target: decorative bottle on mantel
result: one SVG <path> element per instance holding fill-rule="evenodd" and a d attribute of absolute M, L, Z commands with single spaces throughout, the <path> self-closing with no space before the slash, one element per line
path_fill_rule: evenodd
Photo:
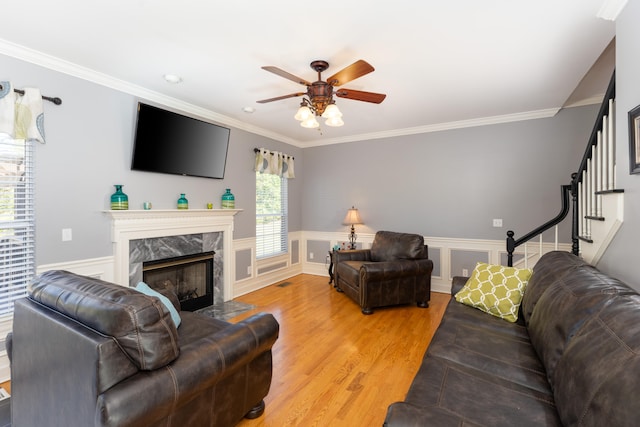
<path fill-rule="evenodd" d="M 185 197 L 185 193 L 181 193 L 180 197 L 177 202 L 177 209 L 185 210 L 188 209 L 188 201 Z"/>
<path fill-rule="evenodd" d="M 128 197 L 122 190 L 122 185 L 114 185 L 117 191 L 111 195 L 110 202 L 110 206 L 111 210 L 128 210 Z"/>
<path fill-rule="evenodd" d="M 235 199 L 234 195 L 230 192 L 230 189 L 226 189 L 226 191 L 222 196 L 221 205 L 222 209 L 235 209 Z"/>

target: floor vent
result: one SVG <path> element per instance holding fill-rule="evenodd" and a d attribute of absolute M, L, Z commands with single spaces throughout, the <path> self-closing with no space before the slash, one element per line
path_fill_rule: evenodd
<path fill-rule="evenodd" d="M 276 286 L 280 287 L 284 287 L 288 286 L 292 284 L 293 283 L 289 281 L 286 281 L 282 282 L 276 285 Z"/>

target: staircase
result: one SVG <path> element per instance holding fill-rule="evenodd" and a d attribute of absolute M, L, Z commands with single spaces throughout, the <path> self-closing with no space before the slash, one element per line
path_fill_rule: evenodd
<path fill-rule="evenodd" d="M 515 234 L 511 229 L 507 233 L 506 245 L 508 266 L 513 266 L 515 253 L 518 266 L 528 267 L 531 262 L 535 263 L 543 254 L 551 250 L 557 250 L 559 246 L 557 227 L 572 210 L 572 252 L 592 264 L 596 264 L 623 223 L 624 203 L 624 191 L 615 187 L 615 71 L 611 79 L 585 152 L 578 171 L 572 174 L 571 184 L 561 186 L 562 198 L 562 209 L 556 217 L 516 240 Z M 554 227 L 556 228 L 554 245 L 542 244 L 542 233 Z M 537 252 L 529 254 L 527 242 L 537 237 L 539 241 Z M 515 252 L 522 245 L 523 250 Z"/>

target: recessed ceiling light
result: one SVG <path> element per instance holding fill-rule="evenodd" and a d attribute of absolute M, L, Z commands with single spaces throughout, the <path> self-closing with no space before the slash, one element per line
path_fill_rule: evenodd
<path fill-rule="evenodd" d="M 242 110 L 243 111 L 250 114 L 255 112 L 255 109 L 256 108 L 247 106 L 248 107 L 243 107 Z"/>
<path fill-rule="evenodd" d="M 180 83 L 182 80 L 183 79 L 179 76 L 172 74 L 166 74 L 162 77 L 168 82 L 174 84 Z"/>

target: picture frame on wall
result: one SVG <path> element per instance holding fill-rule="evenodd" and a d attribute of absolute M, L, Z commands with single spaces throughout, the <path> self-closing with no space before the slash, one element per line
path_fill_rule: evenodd
<path fill-rule="evenodd" d="M 630 174 L 640 174 L 640 105 L 639 105 L 628 112 L 629 129 L 630 159 Z"/>

